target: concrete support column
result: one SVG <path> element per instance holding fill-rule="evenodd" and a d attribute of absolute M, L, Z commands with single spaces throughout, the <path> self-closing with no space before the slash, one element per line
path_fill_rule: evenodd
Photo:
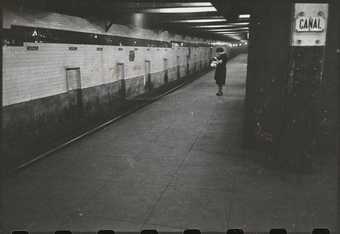
<path fill-rule="evenodd" d="M 304 165 L 311 161 L 310 157 L 317 147 L 319 132 L 319 127 L 321 119 L 321 95 L 323 80 L 327 26 L 328 18 L 328 3 L 293 3 L 293 12 L 291 18 L 291 28 L 290 55 L 287 86 L 287 90 L 284 107 L 284 116 L 281 134 L 280 153 L 283 157 L 291 157 L 292 163 L 300 159 L 304 161 Z"/>
<path fill-rule="evenodd" d="M 3 112 L 3 100 L 2 102 L 3 96 L 3 47 L 3 40 L 2 36 L 3 22 L 3 10 L 0 6 L 0 25 L 1 29 L 0 40 L 0 86 L 0 156 L 0 194 L 2 194 L 2 189 L 3 189 L 1 185 L 2 183 L 4 169 L 3 167 L 3 163 L 4 159 L 2 151 L 2 142 L 3 134 L 2 130 L 3 128 L 2 124 L 3 122 L 2 118 Z M 3 215 L 1 211 L 3 206 L 2 201 L 2 199 L 0 199 L 0 233 L 4 232 L 3 228 L 4 230 L 3 224 L 1 220 L 3 220 Z"/>
<path fill-rule="evenodd" d="M 266 151 L 270 154 L 274 153 L 277 148 L 279 141 L 282 119 L 283 103 L 285 92 L 286 76 L 288 68 L 289 54 L 290 17 L 291 11 L 291 3 L 288 1 L 271 1 L 267 0 L 260 4 L 254 4 L 251 14 L 250 31 L 250 35 L 248 47 L 249 49 L 245 105 L 246 109 L 244 127 L 244 143 L 245 147 Z"/>
<path fill-rule="evenodd" d="M 254 4 L 250 28 L 248 67 L 246 93 L 246 112 L 244 128 L 244 146 L 267 152 L 270 157 L 284 161 L 289 160 L 298 167 L 297 160 L 301 160 L 301 165 L 308 164 L 313 154 L 335 151 L 335 133 L 337 106 L 336 95 L 337 80 L 336 63 L 337 23 L 335 1 L 329 1 L 325 3 L 314 3 L 291 1 L 264 1 L 264 4 Z"/>

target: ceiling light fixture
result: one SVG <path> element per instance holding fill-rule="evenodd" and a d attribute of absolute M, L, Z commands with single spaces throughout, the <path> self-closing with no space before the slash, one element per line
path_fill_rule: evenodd
<path fill-rule="evenodd" d="M 182 3 L 174 3 L 177 4 L 184 6 L 197 7 L 205 7 L 212 6 L 212 3 L 210 2 L 191 2 L 185 3 L 186 2 Z"/>
<path fill-rule="evenodd" d="M 226 22 L 227 20 L 222 18 L 220 19 L 215 18 L 217 19 L 210 18 L 212 19 L 199 19 L 183 20 L 175 20 L 171 22 L 180 23 L 202 23 L 217 22 Z"/>
<path fill-rule="evenodd" d="M 250 23 L 235 23 L 233 24 L 229 24 L 213 25 L 201 25 L 191 26 L 194 28 L 231 28 L 239 26 L 245 26 L 249 24 Z"/>
<path fill-rule="evenodd" d="M 222 34 L 239 34 L 243 32 L 217 32 L 215 33 Z"/>
<path fill-rule="evenodd" d="M 246 28 L 240 28 L 236 29 L 227 29 L 216 31 L 211 31 L 216 33 L 231 32 L 236 32 L 243 31 L 247 31 L 250 29 Z"/>
<path fill-rule="evenodd" d="M 229 26 L 227 25 L 199 25 L 197 26 L 193 26 L 191 27 L 198 28 L 224 28 Z"/>
<path fill-rule="evenodd" d="M 241 14 L 237 17 L 240 19 L 245 19 L 250 18 L 250 14 Z"/>
<path fill-rule="evenodd" d="M 159 8 L 147 9 L 143 10 L 143 12 L 148 13 L 190 13 L 209 12 L 215 12 L 217 11 L 215 7 L 210 6 L 208 7 L 182 7 L 164 8 Z"/>
<path fill-rule="evenodd" d="M 249 28 L 247 27 L 242 27 L 238 28 L 228 28 L 212 29 L 208 29 L 205 31 L 214 32 L 227 32 L 231 31 L 244 30 L 249 30 Z"/>
<path fill-rule="evenodd" d="M 238 22 L 234 23 L 230 23 L 230 25 L 247 25 L 250 23 L 248 22 Z"/>
<path fill-rule="evenodd" d="M 220 35 L 240 35 L 240 33 L 217 33 Z"/>
<path fill-rule="evenodd" d="M 232 31 L 236 29 L 236 30 L 239 28 L 220 28 L 218 29 L 207 29 L 204 31 L 211 32 L 227 32 Z"/>

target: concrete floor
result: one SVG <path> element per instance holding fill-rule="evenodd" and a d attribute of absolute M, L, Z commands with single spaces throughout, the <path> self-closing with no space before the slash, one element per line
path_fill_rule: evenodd
<path fill-rule="evenodd" d="M 311 173 L 294 173 L 271 168 L 261 154 L 240 149 L 241 140 L 247 54 L 241 54 L 228 63 L 228 84 L 223 97 L 217 97 L 212 71 L 189 85 L 88 137 L 38 162 L 5 181 L 2 195 L 4 223 L 9 229 L 23 229 L 35 231 L 54 231 L 58 229 L 67 229 L 75 231 L 96 231 L 100 229 L 112 229 L 118 231 L 138 231 L 142 229 L 155 228 L 161 231 L 182 231 L 186 228 L 198 228 L 204 231 L 224 231 L 230 228 L 242 228 L 246 231 L 267 231 L 275 227 L 283 227 L 290 231 L 311 231 L 313 227 L 327 227 L 334 231 L 336 220 L 336 161 L 331 159 Z"/>

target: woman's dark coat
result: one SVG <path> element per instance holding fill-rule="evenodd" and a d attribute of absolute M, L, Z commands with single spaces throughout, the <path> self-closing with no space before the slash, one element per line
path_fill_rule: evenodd
<path fill-rule="evenodd" d="M 216 84 L 221 85 L 225 85 L 226 77 L 226 71 L 227 55 L 225 52 L 217 57 L 220 60 L 222 60 L 222 63 L 220 63 L 216 66 L 215 75 Z"/>

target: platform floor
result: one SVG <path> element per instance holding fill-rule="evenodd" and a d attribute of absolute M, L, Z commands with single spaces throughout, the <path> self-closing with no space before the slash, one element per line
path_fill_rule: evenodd
<path fill-rule="evenodd" d="M 67 229 L 75 231 L 96 231 L 100 229 L 113 229 L 117 231 L 138 231 L 142 229 L 155 228 L 161 231 L 182 231 L 186 228 L 197 228 L 208 231 L 224 231 L 230 228 L 242 228 L 246 231 L 266 231 L 274 227 L 283 227 L 290 231 L 311 231 L 313 227 L 327 227 L 334 230 L 336 219 L 336 160 L 320 165 L 319 169 L 309 173 L 294 173 L 283 170 L 273 169 L 261 154 L 241 149 L 242 127 L 247 55 L 242 54 L 228 62 L 228 82 L 224 96 L 217 97 L 212 71 L 192 83 L 131 115 L 38 162 L 5 181 L 2 194 L 4 224 L 11 229 L 25 229 L 37 231 L 54 231 L 58 229 Z"/>

